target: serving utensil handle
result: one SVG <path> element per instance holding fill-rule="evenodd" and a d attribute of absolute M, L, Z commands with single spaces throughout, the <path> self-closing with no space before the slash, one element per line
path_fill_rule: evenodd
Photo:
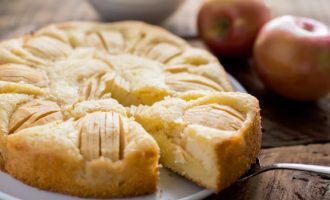
<path fill-rule="evenodd" d="M 263 171 L 266 171 L 274 169 L 289 169 L 302 171 L 313 172 L 319 174 L 326 175 L 330 175 L 330 166 L 325 166 L 313 165 L 305 164 L 287 163 L 277 163 L 267 166 L 264 167 Z"/>

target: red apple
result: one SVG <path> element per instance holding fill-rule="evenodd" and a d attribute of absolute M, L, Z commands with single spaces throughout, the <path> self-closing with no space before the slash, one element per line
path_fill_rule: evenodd
<path fill-rule="evenodd" d="M 220 56 L 230 57 L 235 56 L 247 56 L 251 54 L 254 42 L 258 32 L 263 25 L 270 19 L 270 12 L 268 8 L 262 0 L 209 0 L 204 3 L 199 12 L 197 24 L 200 36 L 209 48 L 216 54 Z"/>
<path fill-rule="evenodd" d="M 315 100 L 327 94 L 330 90 L 330 30 L 326 25 L 318 21 L 312 19 L 290 16 L 283 16 L 272 20 L 263 27 L 259 34 L 254 47 L 254 57 L 256 64 L 256 70 L 267 87 L 277 93 L 288 98 L 299 100 Z"/>

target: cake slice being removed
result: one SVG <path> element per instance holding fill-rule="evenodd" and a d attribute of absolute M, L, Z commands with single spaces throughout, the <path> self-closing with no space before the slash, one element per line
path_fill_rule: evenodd
<path fill-rule="evenodd" d="M 199 93 L 195 91 L 183 94 L 178 97 L 174 97 L 168 98 L 151 106 L 130 107 L 129 113 L 157 140 L 161 150 L 161 163 L 165 166 L 200 185 L 214 190 L 219 191 L 236 181 L 250 166 L 255 160 L 260 148 L 261 140 L 261 130 L 259 109 L 259 105 L 257 99 L 248 94 L 238 93 L 207 93 L 205 92 Z"/>

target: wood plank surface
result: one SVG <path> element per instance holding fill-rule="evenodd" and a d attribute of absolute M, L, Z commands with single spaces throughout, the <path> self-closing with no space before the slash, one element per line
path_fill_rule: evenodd
<path fill-rule="evenodd" d="M 263 144 L 263 150 L 260 157 L 263 165 L 275 162 L 292 162 L 322 164 L 330 166 L 330 95 L 316 102 L 305 103 L 290 101 L 279 97 L 266 90 L 257 77 L 253 68 L 253 62 L 244 60 L 221 60 L 227 71 L 233 75 L 246 87 L 248 91 L 259 99 L 262 108 Z M 85 0 L 68 0 L 64 1 L 52 0 L 0 0 L 0 39 L 5 39 L 33 31 L 49 23 L 76 20 L 88 20 L 97 21 L 102 20 L 94 9 Z M 330 179 L 307 173 L 294 171 L 275 171 L 266 173 L 241 184 L 236 184 L 218 195 L 214 195 L 208 198 L 210 199 L 330 199 Z M 275 16 L 282 14 L 292 14 L 316 18 L 330 25 L 330 0 L 267 0 Z M 170 20 L 165 23 L 165 27 L 179 34 L 189 36 L 191 44 L 204 48 L 202 42 L 196 38 L 194 20 L 198 6 L 189 12 L 189 8 L 184 7 L 185 12 L 178 11 Z M 188 18 L 190 20 L 182 20 Z"/>
<path fill-rule="evenodd" d="M 214 195 L 208 198 L 208 200 L 222 199 L 227 200 L 231 199 L 242 200 L 286 200 L 293 199 L 304 200 L 302 199 L 311 200 L 330 200 L 330 177 L 316 175 L 311 173 L 289 170 L 277 170 L 275 171 L 269 171 L 252 178 L 245 182 L 235 184 L 218 195 Z M 303 146 L 281 147 L 274 148 L 263 150 L 260 155 L 261 165 L 269 165 L 273 163 L 285 162 L 290 163 L 290 162 L 308 164 L 329 165 L 330 144 L 313 144 L 311 145 Z"/>

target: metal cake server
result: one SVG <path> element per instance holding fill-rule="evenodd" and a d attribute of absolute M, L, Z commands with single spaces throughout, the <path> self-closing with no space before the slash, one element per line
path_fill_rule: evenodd
<path fill-rule="evenodd" d="M 325 176 L 330 177 L 330 166 L 326 166 L 314 165 L 307 164 L 287 163 L 276 163 L 269 165 L 265 166 L 261 166 L 258 158 L 257 157 L 256 162 L 256 163 L 251 166 L 250 170 L 245 173 L 237 182 L 242 182 L 261 173 L 272 170 L 284 169 L 289 170 L 296 170 L 310 172 Z"/>

